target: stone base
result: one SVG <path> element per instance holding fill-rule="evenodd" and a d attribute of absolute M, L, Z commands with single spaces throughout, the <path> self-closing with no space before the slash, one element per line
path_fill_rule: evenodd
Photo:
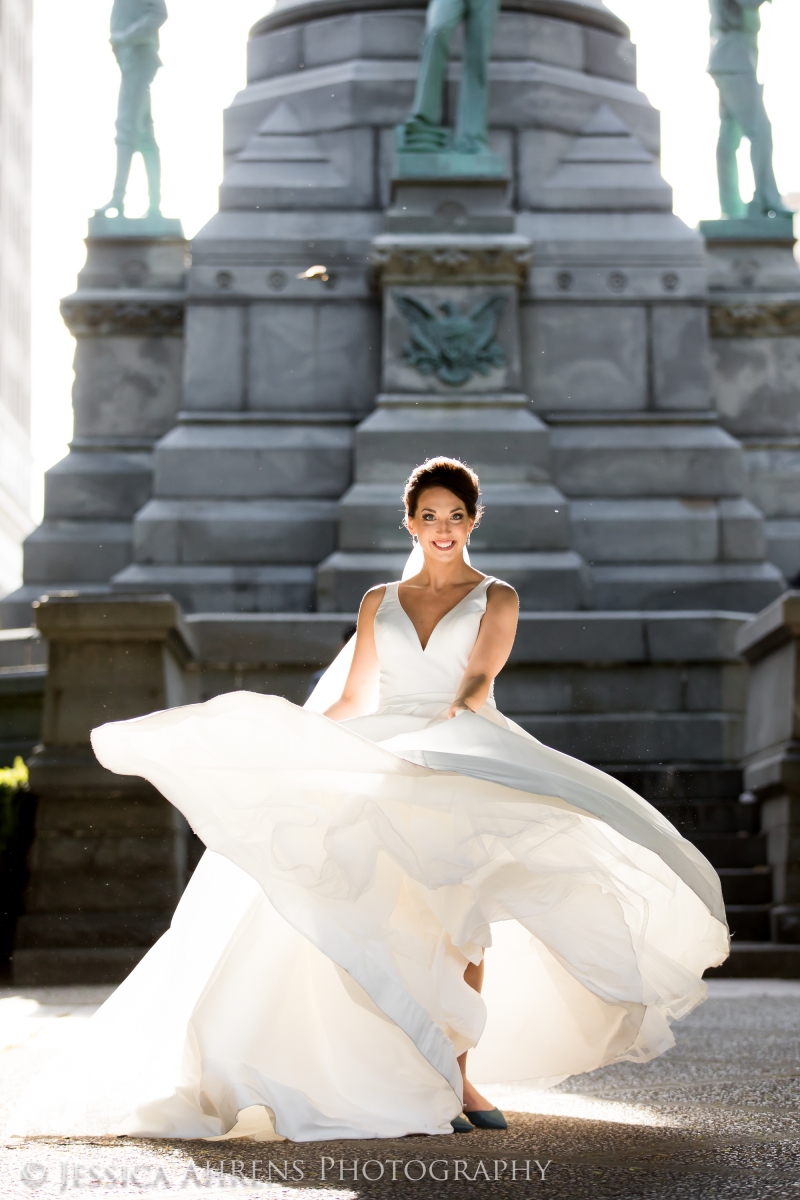
<path fill-rule="evenodd" d="M 501 156 L 486 151 L 479 153 L 461 153 L 454 151 L 428 151 L 398 150 L 395 156 L 393 182 L 411 180 L 428 182 L 434 180 L 462 181 L 472 179 L 496 179 L 506 177 L 506 165 Z"/>
<path fill-rule="evenodd" d="M 112 217 L 96 213 L 88 220 L 88 237 L 93 238 L 141 238 L 156 239 L 160 238 L 183 239 L 184 235 L 181 221 L 154 214 L 138 218 L 119 216 Z"/>
<path fill-rule="evenodd" d="M 792 217 L 777 216 L 773 218 L 752 218 L 699 222 L 699 231 L 706 239 L 709 289 L 713 293 L 723 291 L 800 292 L 800 268 L 793 257 L 794 237 Z"/>
<path fill-rule="evenodd" d="M 395 178 L 392 182 L 392 202 L 386 213 L 384 226 L 386 233 L 421 233 L 425 234 L 452 233 L 488 235 L 514 232 L 515 216 L 508 203 L 509 181 L 501 175 L 494 178 L 463 176 Z M 428 156 L 412 155 L 415 160 Z"/>
<path fill-rule="evenodd" d="M 698 225 L 698 230 L 708 242 L 761 242 L 794 240 L 793 223 L 794 215 L 777 214 L 773 217 L 760 217 L 728 218 L 716 220 L 701 220 Z"/>

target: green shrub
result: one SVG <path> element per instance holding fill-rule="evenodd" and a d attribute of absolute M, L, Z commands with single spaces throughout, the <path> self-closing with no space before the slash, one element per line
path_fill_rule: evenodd
<path fill-rule="evenodd" d="M 27 791 L 28 781 L 28 770 L 21 757 L 17 756 L 12 767 L 0 768 L 0 862 L 19 828 L 21 817 L 21 792 Z"/>

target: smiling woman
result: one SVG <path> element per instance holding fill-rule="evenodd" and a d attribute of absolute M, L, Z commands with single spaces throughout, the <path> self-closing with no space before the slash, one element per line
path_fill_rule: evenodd
<path fill-rule="evenodd" d="M 646 1061 L 674 1044 L 669 1025 L 704 999 L 703 970 L 724 960 L 729 947 L 719 880 L 711 865 L 658 812 L 618 781 L 535 740 L 496 709 L 492 683 L 512 650 L 518 610 L 514 589 L 472 568 L 464 552 L 479 512 L 479 480 L 464 464 L 437 459 L 415 470 L 405 493 L 417 571 L 368 592 L 362 604 L 349 675 L 323 716 L 313 695 L 305 711 L 279 697 L 241 692 L 94 730 L 93 744 L 108 770 L 148 778 L 185 816 L 209 849 L 184 892 L 170 929 L 89 1024 L 85 1043 L 30 1084 L 8 1132 L 13 1134 L 144 1135 L 163 1137 L 281 1136 L 305 1141 L 505 1129 L 505 1120 L 466 1075 L 490 1085 L 525 1080 L 538 1087 L 622 1059 Z"/>

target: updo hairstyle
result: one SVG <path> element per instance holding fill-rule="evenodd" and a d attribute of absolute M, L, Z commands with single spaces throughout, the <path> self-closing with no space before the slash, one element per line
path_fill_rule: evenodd
<path fill-rule="evenodd" d="M 442 456 L 438 456 L 427 460 L 414 469 L 405 484 L 403 498 L 406 514 L 403 524 L 407 525 L 407 518 L 415 516 L 421 494 L 427 489 L 439 487 L 449 490 L 464 504 L 469 518 L 479 522 L 484 509 L 480 501 L 480 487 L 478 475 L 466 464 L 458 460 Z"/>

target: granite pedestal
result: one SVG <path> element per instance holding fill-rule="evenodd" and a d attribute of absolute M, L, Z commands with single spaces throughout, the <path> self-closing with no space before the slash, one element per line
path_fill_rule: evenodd
<path fill-rule="evenodd" d="M 157 237 L 148 224 L 124 219 L 93 218 L 87 243 L 87 261 L 78 278 L 78 291 L 62 301 L 62 316 L 75 339 L 74 430 L 69 454 L 46 473 L 44 521 L 24 542 L 23 586 L 0 602 L 0 621 L 5 629 L 32 624 L 31 603 L 45 592 L 69 590 L 98 594 L 109 592 L 111 578 L 132 559 L 132 519 L 151 494 L 154 444 L 174 423 L 182 383 L 184 286 L 188 249 L 177 221 L 167 222 Z"/>
<path fill-rule="evenodd" d="M 700 222 L 700 230 L 706 239 L 709 276 L 709 304 L 714 385 L 721 424 L 743 443 L 747 495 L 765 515 L 767 557 L 791 580 L 800 573 L 800 309 L 800 272 L 793 253 L 795 242 L 791 217 Z"/>
<path fill-rule="evenodd" d="M 14 982 L 23 985 L 47 985 L 60 982 L 107 983 L 122 979 L 166 928 L 192 868 L 192 838 L 184 818 L 144 779 L 113 774 L 99 765 L 89 744 L 90 729 L 99 724 L 185 703 L 190 695 L 184 670 L 194 657 L 193 643 L 178 608 L 169 596 L 123 597 L 77 597 L 36 601 L 37 627 L 50 646 L 40 742 L 29 761 L 31 791 L 37 796 L 35 831 L 29 856 L 23 915 L 18 919 L 12 964 Z"/>

